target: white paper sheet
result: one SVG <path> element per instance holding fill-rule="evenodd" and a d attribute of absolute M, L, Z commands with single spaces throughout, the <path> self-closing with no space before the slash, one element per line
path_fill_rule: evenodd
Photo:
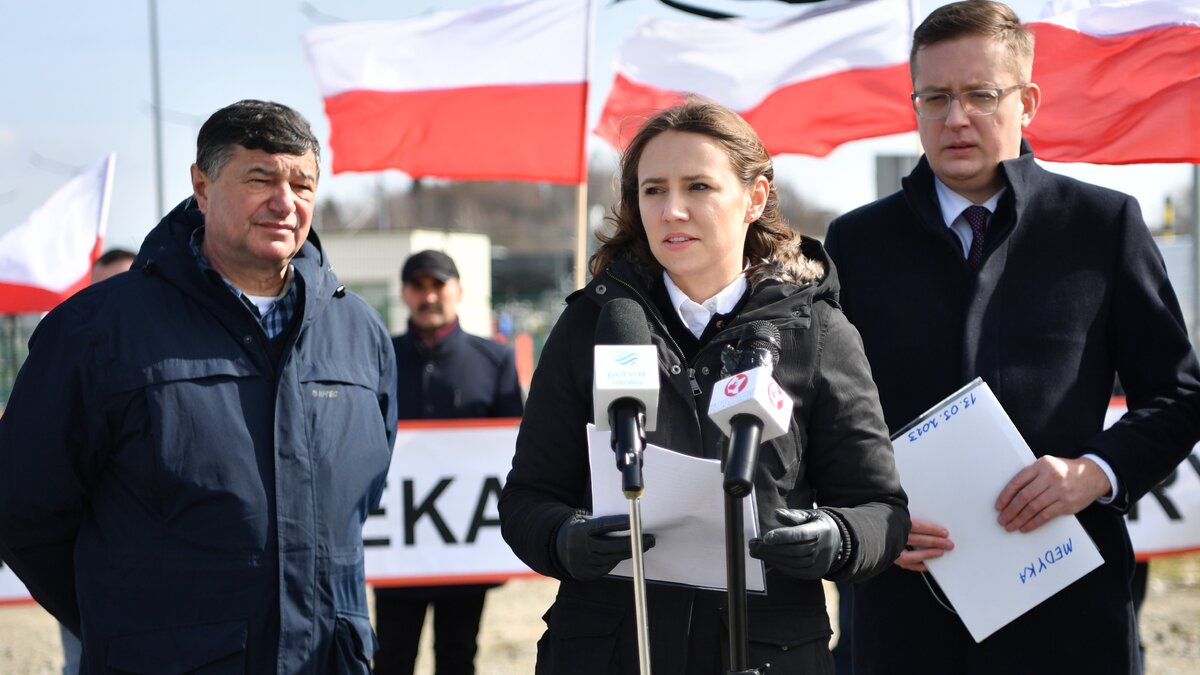
<path fill-rule="evenodd" d="M 643 555 L 646 579 L 720 590 L 726 590 L 723 477 L 718 461 L 693 457 L 648 444 L 643 457 L 644 492 L 641 501 L 643 532 L 655 535 L 656 545 Z M 588 431 L 594 515 L 629 514 L 628 502 L 621 489 L 621 475 L 616 466 L 608 432 L 599 432 L 589 423 Z M 749 556 L 748 551 L 745 555 L 746 587 L 748 591 L 764 592 L 765 586 L 763 562 Z M 753 493 L 744 499 L 744 531 L 746 541 L 758 535 L 758 521 Z M 632 561 L 622 561 L 611 574 L 627 577 L 633 577 Z"/>
<path fill-rule="evenodd" d="M 976 379 L 893 436 L 897 467 L 908 496 L 911 516 L 946 526 L 956 547 L 940 558 L 926 561 L 927 567 L 952 604 L 974 639 L 978 642 L 1102 564 L 1104 560 L 1075 516 L 1059 517 L 1029 533 L 1007 532 L 998 523 L 994 504 L 1002 489 L 1021 468 L 1036 459 L 985 382 Z"/>

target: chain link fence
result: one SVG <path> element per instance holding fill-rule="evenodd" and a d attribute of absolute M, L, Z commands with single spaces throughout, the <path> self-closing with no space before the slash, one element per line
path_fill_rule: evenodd
<path fill-rule="evenodd" d="M 28 340 L 40 318 L 40 314 L 21 314 L 19 315 L 0 315 L 0 413 L 6 407 L 16 376 L 28 353 Z"/>

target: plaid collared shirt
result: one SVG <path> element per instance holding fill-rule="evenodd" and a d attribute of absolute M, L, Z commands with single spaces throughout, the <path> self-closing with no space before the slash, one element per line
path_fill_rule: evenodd
<path fill-rule="evenodd" d="M 268 339 L 273 339 L 284 331 L 295 314 L 298 301 L 296 285 L 291 278 L 292 273 L 290 269 L 285 289 L 272 306 L 263 314 L 250 298 L 241 290 L 227 280 L 214 269 L 201 252 L 200 243 L 202 241 L 204 228 L 202 227 L 194 231 L 189 243 L 192 251 L 202 271 L 206 273 L 210 272 L 222 281 L 228 290 L 241 301 L 254 317 Z"/>

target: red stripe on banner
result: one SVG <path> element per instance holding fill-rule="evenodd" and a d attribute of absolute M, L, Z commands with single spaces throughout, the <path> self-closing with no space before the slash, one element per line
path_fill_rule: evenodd
<path fill-rule="evenodd" d="M 18 598 L 0 598 L 0 607 L 6 606 L 25 605 L 35 604 L 37 602 L 31 597 L 22 597 Z"/>
<path fill-rule="evenodd" d="M 402 420 L 398 423 L 398 429 L 402 431 L 407 430 L 426 430 L 476 428 L 498 428 L 518 426 L 522 420 L 518 416 L 508 418 L 470 418 Z"/>
<path fill-rule="evenodd" d="M 1200 552 L 1200 547 L 1186 547 L 1182 548 L 1159 550 L 1135 551 L 1135 559 L 1139 562 L 1147 562 L 1154 559 L 1174 557 Z"/>
<path fill-rule="evenodd" d="M 1025 133 L 1040 160 L 1101 163 L 1106 164 L 1200 162 L 1200 27 L 1182 25 L 1163 27 L 1132 34 L 1110 37 L 1094 37 L 1053 24 L 1030 23 L 1037 39 L 1033 79 L 1043 91 L 1042 106 Z"/>
<path fill-rule="evenodd" d="M 399 169 L 414 177 L 430 176 L 468 180 L 509 180 L 577 184 L 586 177 L 585 134 L 586 83 L 519 86 L 487 86 L 438 90 L 387 92 L 362 90 L 346 92 L 325 99 L 325 109 L 330 121 L 334 172 Z"/>
<path fill-rule="evenodd" d="M 502 574 L 475 574 L 401 577 L 368 577 L 367 582 L 376 587 L 402 587 L 425 586 L 461 585 L 503 583 L 511 579 L 532 578 L 546 578 L 534 572 L 522 572 Z"/>
<path fill-rule="evenodd" d="M 821 157 L 848 141 L 906 132 L 917 129 L 909 97 L 911 86 L 907 63 L 892 66 L 849 70 L 788 85 L 773 92 L 754 108 L 739 112 L 755 129 L 771 154 L 795 153 Z M 638 83 L 618 73 L 595 132 L 615 148 L 622 149 L 646 120 L 658 111 L 682 101 L 686 94 Z"/>
<path fill-rule="evenodd" d="M 90 278 L 90 272 L 64 291 L 58 292 L 38 287 L 0 282 L 0 315 L 49 311 L 78 291 L 86 287 Z"/>

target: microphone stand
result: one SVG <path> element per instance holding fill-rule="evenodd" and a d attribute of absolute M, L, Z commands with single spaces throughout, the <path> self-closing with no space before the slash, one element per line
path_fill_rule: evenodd
<path fill-rule="evenodd" d="M 640 423 L 645 413 L 630 406 L 614 406 L 609 409 L 612 448 L 616 454 L 616 464 L 622 475 L 622 489 L 628 503 L 632 550 L 633 578 L 638 649 L 639 668 L 641 675 L 650 675 L 649 640 L 646 599 L 646 584 L 642 545 L 642 527 L 640 498 L 644 491 L 644 484 L 641 472 L 645 440 L 640 431 L 644 427 Z"/>
<path fill-rule="evenodd" d="M 727 587 L 729 622 L 730 675 L 761 675 L 771 664 L 751 668 L 749 662 L 748 615 L 745 576 L 744 512 L 743 501 L 751 492 L 753 467 L 756 461 L 763 425 L 762 421 L 751 415 L 741 414 L 731 419 L 734 424 L 745 423 L 748 433 L 731 435 L 722 462 L 722 467 L 726 472 L 724 481 Z M 738 470 L 749 466 L 752 471 L 739 477 Z"/>

